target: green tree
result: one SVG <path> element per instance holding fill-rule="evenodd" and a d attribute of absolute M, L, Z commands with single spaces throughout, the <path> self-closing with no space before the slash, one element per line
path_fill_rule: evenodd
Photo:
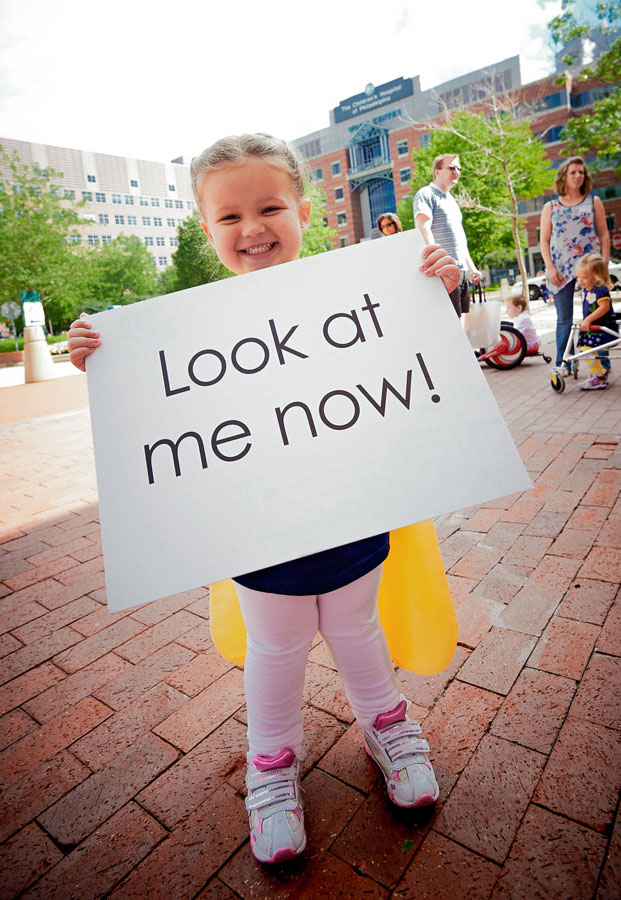
<path fill-rule="evenodd" d="M 219 280 L 231 274 L 220 262 L 215 251 L 209 243 L 200 223 L 200 214 L 196 211 L 178 227 L 178 247 L 172 258 L 173 264 L 167 276 L 165 285 L 168 290 L 177 291 Z"/>
<path fill-rule="evenodd" d="M 304 231 L 300 256 L 305 257 L 314 255 L 331 249 L 333 239 L 337 237 L 338 232 L 327 224 L 327 217 L 325 193 L 312 181 L 306 185 L 306 196 L 311 202 L 311 214 L 309 224 Z"/>
<path fill-rule="evenodd" d="M 85 275 L 81 288 L 82 304 L 91 311 L 101 310 L 113 305 L 126 305 L 158 294 L 158 281 L 154 260 L 139 237 L 121 234 L 109 243 L 95 249 L 89 250 L 85 258 Z"/>
<path fill-rule="evenodd" d="M 10 154 L 0 147 L 0 301 L 9 300 L 19 301 L 20 291 L 37 290 L 41 295 L 49 327 L 64 325 L 73 315 L 79 302 L 79 283 L 83 259 L 72 242 L 72 236 L 79 234 L 78 227 L 86 222 L 80 216 L 79 205 L 65 197 L 62 182 L 63 175 L 51 169 L 44 171 L 37 167 L 23 164 L 16 153 Z"/>
<path fill-rule="evenodd" d="M 621 173 L 621 37 L 617 37 L 608 49 L 593 64 L 582 67 L 578 75 L 578 79 L 596 78 L 607 88 L 606 94 L 594 103 L 592 111 L 569 120 L 563 136 L 570 142 L 563 151 L 564 155 L 597 155 L 593 168 L 614 168 L 619 177 Z M 574 0 L 563 0 L 561 13 L 550 22 L 549 27 L 555 45 L 560 48 L 568 46 L 569 51 L 563 60 L 570 68 L 559 79 L 560 84 L 575 76 L 573 69 L 576 61 L 571 52 L 572 44 L 593 35 L 594 28 L 607 35 L 617 32 L 621 14 L 616 3 L 600 2 L 591 12 L 589 23 L 583 16 L 580 22 L 576 16 Z"/>
<path fill-rule="evenodd" d="M 460 157 L 464 169 L 457 188 L 453 193 L 464 213 L 464 225 L 471 255 L 479 265 L 506 254 L 510 246 L 514 249 L 523 282 L 526 286 L 526 273 L 522 251 L 524 222 L 519 203 L 540 195 L 551 186 L 554 176 L 541 141 L 532 134 L 527 122 L 517 118 L 512 104 L 501 96 L 492 96 L 478 113 L 458 112 L 448 117 L 442 124 L 428 123 L 431 134 L 428 147 L 413 150 L 414 170 L 412 184 L 413 194 L 432 179 L 432 159 L 443 153 L 454 153 Z"/>

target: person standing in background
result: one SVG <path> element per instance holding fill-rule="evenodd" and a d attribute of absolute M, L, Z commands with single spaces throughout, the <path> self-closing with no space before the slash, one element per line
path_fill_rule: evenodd
<path fill-rule="evenodd" d="M 569 375 L 569 369 L 562 361 L 570 333 L 573 319 L 573 304 L 577 264 L 584 255 L 591 252 L 600 252 L 607 266 L 609 261 L 610 241 L 603 203 L 599 197 L 591 195 L 591 179 L 583 158 L 575 156 L 565 161 L 559 167 L 554 186 L 558 197 L 546 203 L 542 211 L 540 223 L 540 240 L 541 252 L 546 268 L 546 280 L 553 295 L 557 314 L 556 341 L 557 346 L 556 367 L 562 375 Z"/>
<path fill-rule="evenodd" d="M 459 157 L 454 154 L 444 154 L 435 158 L 433 165 L 433 182 L 418 191 L 413 200 L 413 206 L 415 225 L 421 232 L 426 244 L 439 244 L 454 258 L 461 271 L 460 283 L 449 295 L 458 316 L 469 311 L 469 281 L 476 285 L 481 282 L 482 276 L 475 266 L 469 254 L 466 236 L 463 227 L 461 210 L 450 192 L 458 183 L 461 171 Z"/>

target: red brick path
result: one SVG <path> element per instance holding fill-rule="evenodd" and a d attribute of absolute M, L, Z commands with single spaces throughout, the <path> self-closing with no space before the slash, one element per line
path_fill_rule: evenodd
<path fill-rule="evenodd" d="M 2 390 L 2 533 L 0 549 L 0 777 L 1 898 L 202 898 L 433 898 L 437 900 L 618 899 L 621 880 L 620 765 L 621 509 L 621 390 L 618 375 L 608 392 L 583 394 L 571 382 L 562 396 L 550 392 L 545 364 L 533 359 L 512 372 L 485 371 L 536 486 L 530 492 L 445 517 L 437 525 L 460 621 L 460 644 L 448 671 L 427 679 L 399 671 L 398 678 L 430 740 L 442 794 L 436 810 L 414 814 L 391 807 L 367 757 L 327 649 L 319 641 L 310 653 L 305 694 L 308 749 L 304 782 L 310 844 L 302 860 L 274 868 L 260 867 L 250 854 L 242 795 L 245 741 L 242 672 L 219 658 L 210 641 L 207 591 L 202 588 L 121 614 L 107 614 L 84 379 L 78 377 Z"/>

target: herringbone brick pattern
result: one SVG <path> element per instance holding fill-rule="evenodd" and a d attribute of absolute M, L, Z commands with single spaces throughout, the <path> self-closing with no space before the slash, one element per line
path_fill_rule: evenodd
<path fill-rule="evenodd" d="M 220 658 L 210 642 L 208 592 L 204 587 L 124 613 L 107 614 L 84 378 L 78 377 L 2 390 L 2 513 L 0 605 L 0 846 L 2 898 L 229 900 L 233 898 L 433 898 L 437 900 L 614 900 L 621 880 L 620 780 L 621 512 L 621 381 L 595 396 L 578 392 L 572 382 L 561 396 L 549 391 L 546 366 L 534 359 L 511 372 L 485 371 L 535 483 L 531 491 L 449 516 L 436 523 L 460 621 L 460 644 L 448 670 L 430 679 L 398 671 L 396 675 L 429 739 L 442 793 L 436 809 L 413 813 L 391 807 L 363 746 L 329 654 L 320 640 L 310 653 L 304 699 L 308 746 L 303 780 L 310 842 L 303 857 L 287 865 L 263 868 L 250 855 L 243 799 L 245 743 L 243 673 Z"/>

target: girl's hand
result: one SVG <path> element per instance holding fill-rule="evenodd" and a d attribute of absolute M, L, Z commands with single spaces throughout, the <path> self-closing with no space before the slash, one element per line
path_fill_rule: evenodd
<path fill-rule="evenodd" d="M 423 262 L 419 268 L 427 276 L 438 276 L 442 279 L 445 289 L 449 293 L 455 289 L 459 283 L 461 275 L 461 271 L 454 261 L 443 248 L 438 245 L 432 244 L 425 246 L 422 252 Z"/>
<path fill-rule="evenodd" d="M 72 323 L 68 332 L 68 348 L 70 352 L 69 357 L 72 364 L 82 371 L 85 372 L 85 359 L 102 343 L 99 339 L 99 334 L 93 330 L 91 324 L 83 313 L 80 318 Z"/>
<path fill-rule="evenodd" d="M 583 320 L 579 325 L 579 329 L 581 332 L 585 332 L 589 330 L 589 326 L 590 324 L 587 320 Z"/>

